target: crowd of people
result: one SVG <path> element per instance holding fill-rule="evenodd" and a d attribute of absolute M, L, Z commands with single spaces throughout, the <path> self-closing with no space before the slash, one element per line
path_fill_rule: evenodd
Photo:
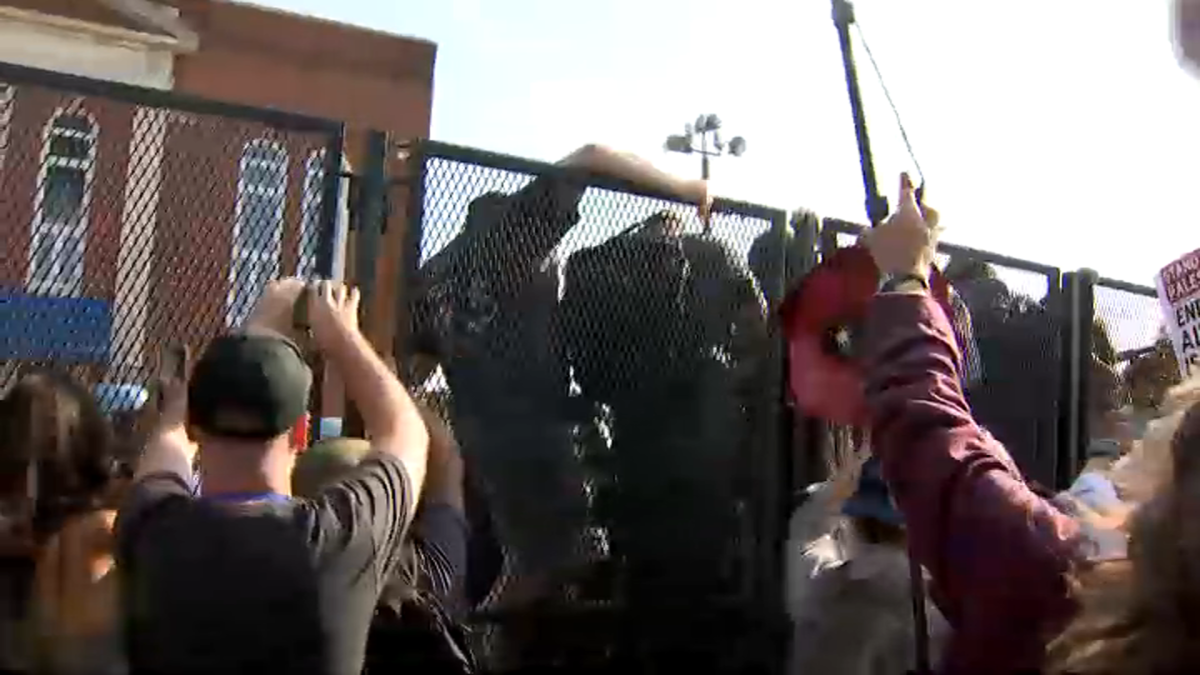
<path fill-rule="evenodd" d="M 567 635 L 555 632 L 556 616 L 516 634 L 482 666 L 469 615 L 482 607 L 512 617 L 596 599 L 619 605 L 617 631 L 641 660 L 614 662 L 633 673 L 638 663 L 703 672 L 742 672 L 747 662 L 721 659 L 732 624 L 711 624 L 711 608 L 736 595 L 748 573 L 745 541 L 755 489 L 743 455 L 757 425 L 778 423 L 756 388 L 772 378 L 770 315 L 811 258 L 796 239 L 759 238 L 743 262 L 710 233 L 687 233 L 677 213 L 660 212 L 555 265 L 551 253 L 577 221 L 587 176 L 602 174 L 707 208 L 704 184 L 674 179 L 627 155 L 587 145 L 514 194 L 483 194 L 471 204 L 462 233 L 419 270 L 410 350 L 385 359 L 359 330 L 359 292 L 342 282 L 284 279 L 269 283 L 244 325 L 212 339 L 145 390 L 120 392 L 119 407 L 65 372 L 44 367 L 23 372 L 0 396 L 0 672 L 60 675 L 421 672 L 459 674 L 521 666 Z M 1090 444 L 1086 465 L 1061 492 L 1039 462 L 1051 440 L 1037 422 L 1053 404 L 1053 308 L 1011 292 L 985 263 L 958 258 L 943 270 L 955 289 L 950 312 L 929 291 L 940 222 L 904 175 L 894 214 L 860 240 L 880 271 L 879 288 L 853 338 L 868 403 L 865 429 L 839 430 L 827 447 L 827 479 L 802 487 L 783 543 L 788 650 L 775 672 L 864 675 L 945 674 L 1164 675 L 1199 671 L 1200 533 L 1190 508 L 1200 503 L 1200 381 L 1182 381 L 1168 342 L 1123 361 L 1097 323 L 1088 378 Z M 334 372 L 363 423 L 362 438 L 342 437 L 330 427 L 308 442 L 315 364 Z M 449 387 L 428 389 L 439 369 Z M 602 646 L 590 664 L 617 656 Z"/>
<path fill-rule="evenodd" d="M 162 375 L 131 424 L 102 409 L 95 391 L 55 369 L 27 371 L 4 394 L 0 408 L 0 490 L 4 504 L 0 559 L 0 668 L 21 673 L 212 673 L 275 669 L 305 673 L 475 671 L 477 643 L 467 636 L 468 613 L 490 596 L 508 611 L 581 592 L 580 573 L 601 569 L 600 596 L 693 628 L 685 613 L 719 600 L 740 572 L 730 561 L 745 495 L 734 462 L 753 403 L 738 387 L 755 370 L 766 303 L 749 272 L 703 235 L 688 235 L 666 214 L 568 259 L 563 293 L 537 311 L 538 264 L 501 275 L 481 251 L 540 259 L 576 218 L 578 193 L 563 175 L 511 196 L 427 269 L 416 352 L 450 373 L 448 418 L 414 395 L 429 369 L 406 385 L 358 330 L 359 294 L 343 283 L 282 280 L 270 284 L 244 326 L 211 340 L 195 360 Z M 1003 399 L 983 396 L 1011 338 L 1002 323 L 1040 315 L 1038 308 L 999 285 L 985 265 L 947 267 L 975 321 L 969 334 L 959 330 L 927 291 L 937 232 L 935 211 L 916 204 L 906 181 L 896 214 L 862 239 L 885 278 L 861 333 L 871 425 L 830 445 L 828 480 L 807 487 L 792 520 L 785 554 L 787 611 L 793 626 L 787 672 L 889 674 L 931 667 L 947 673 L 1167 673 L 1200 665 L 1191 651 L 1191 504 L 1200 397 L 1194 383 L 1178 385 L 1177 366 L 1165 341 L 1121 367 L 1100 326 L 1093 342 L 1093 438 L 1088 463 L 1069 490 L 1052 494 L 1028 479 L 992 428 L 1011 434 Z M 364 423 L 365 437 L 304 441 L 316 357 L 336 372 Z M 605 447 L 613 480 L 608 506 L 589 493 L 580 446 Z M 611 267 L 631 261 L 671 288 L 656 300 L 619 287 Z M 659 178 L 629 158 L 593 147 L 590 160 L 648 181 Z M 677 664 L 705 648 L 677 633 L 650 646 Z M 658 303 L 650 336 L 630 309 L 630 300 Z M 525 311 L 546 317 L 546 326 L 498 328 Z M 546 189 L 567 193 L 555 210 L 527 194 Z M 579 433 L 586 422 L 603 425 L 600 442 Z M 536 226 L 554 222 L 565 221 L 539 244 Z M 521 650 L 488 664 L 519 665 Z M 514 591 L 496 584 L 502 565 Z M 982 364 L 963 362 L 964 342 Z M 294 323 L 301 302 L 308 322 Z"/>
<path fill-rule="evenodd" d="M 412 398 L 358 330 L 358 294 L 328 281 L 309 289 L 296 279 L 270 286 L 249 321 L 238 332 L 213 339 L 184 379 L 164 377 L 145 413 L 149 419 L 134 466 L 123 463 L 114 428 L 91 391 L 63 373 L 45 369 L 24 374 L 5 394 L 0 415 L 0 468 L 5 496 L 1 668 L 21 673 L 236 672 L 358 673 L 412 667 L 434 672 L 466 672 L 473 662 L 460 633 L 467 537 L 462 460 L 443 420 Z M 307 301 L 313 341 L 322 358 L 346 378 L 349 399 L 360 409 L 369 440 L 328 439 L 296 448 L 294 427 L 305 423 L 313 374 L 291 330 L 292 307 Z"/>

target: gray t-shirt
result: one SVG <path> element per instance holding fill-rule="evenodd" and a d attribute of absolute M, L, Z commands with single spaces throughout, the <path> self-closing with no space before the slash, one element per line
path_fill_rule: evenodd
<path fill-rule="evenodd" d="M 397 565 L 413 499 L 403 464 L 393 457 L 373 456 L 315 498 L 237 502 L 193 498 L 190 486 L 176 474 L 149 475 L 134 485 L 117 521 L 118 563 L 123 576 L 131 673 L 244 673 L 283 672 L 298 674 L 358 675 L 362 667 L 366 638 L 377 599 Z"/>

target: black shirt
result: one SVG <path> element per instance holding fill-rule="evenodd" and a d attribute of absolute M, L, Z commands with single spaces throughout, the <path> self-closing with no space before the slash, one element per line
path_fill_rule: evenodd
<path fill-rule="evenodd" d="M 407 515 L 412 507 L 411 491 L 402 463 L 394 457 L 378 456 L 364 460 L 354 472 L 326 489 L 316 499 L 235 503 L 192 498 L 189 486 L 177 475 L 166 473 L 147 476 L 133 486 L 117 522 L 119 566 L 123 574 L 131 668 L 133 673 L 253 673 L 274 672 L 352 675 L 361 671 L 367 634 L 377 599 L 399 562 Z"/>
<path fill-rule="evenodd" d="M 710 236 L 687 235 L 672 237 L 642 232 L 614 237 L 599 245 L 577 251 L 567 260 L 565 290 L 561 305 L 563 332 L 568 336 L 576 378 L 587 396 L 610 402 L 613 395 L 650 390 L 653 384 L 692 379 L 705 363 L 716 362 L 732 366 L 741 355 L 740 344 L 763 330 L 759 291 L 747 267 L 738 261 L 724 243 Z"/>
<path fill-rule="evenodd" d="M 555 319 L 560 277 L 549 255 L 579 219 L 577 208 L 586 186 L 565 173 L 539 177 L 512 195 L 488 195 L 492 208 L 471 208 L 462 232 L 421 269 L 414 318 L 414 342 L 418 351 L 438 357 L 454 395 L 453 404 L 456 415 L 513 414 L 512 408 L 548 415 L 568 395 L 569 373 Z"/>

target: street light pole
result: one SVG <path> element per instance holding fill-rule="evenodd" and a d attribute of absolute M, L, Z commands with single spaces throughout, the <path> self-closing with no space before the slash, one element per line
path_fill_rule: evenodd
<path fill-rule="evenodd" d="M 684 134 L 672 134 L 667 137 L 665 147 L 667 151 L 685 154 L 699 154 L 701 158 L 701 178 L 706 181 L 711 178 L 711 158 L 727 154 L 736 157 L 741 156 L 745 151 L 746 143 L 744 137 L 736 136 L 727 143 L 723 142 L 720 135 L 721 121 L 716 114 L 699 115 L 695 123 L 685 125 Z"/>
<path fill-rule="evenodd" d="M 699 153 L 701 160 L 701 177 L 704 182 L 709 181 L 711 173 L 711 158 L 727 154 L 738 157 L 744 153 L 746 145 L 745 139 L 737 135 L 726 144 L 722 141 L 720 133 L 721 122 L 718 116 L 714 114 L 699 115 L 694 124 L 685 124 L 684 134 L 673 134 L 668 136 L 665 143 L 665 150 L 685 154 Z M 704 226 L 706 234 L 710 232 L 710 223 L 706 216 Z M 696 136 L 699 136 L 698 146 Z"/>

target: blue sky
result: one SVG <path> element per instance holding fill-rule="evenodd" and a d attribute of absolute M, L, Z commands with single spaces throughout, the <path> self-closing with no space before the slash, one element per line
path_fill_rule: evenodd
<path fill-rule="evenodd" d="M 1200 141 L 1200 84 L 1180 69 L 1171 50 L 1167 0 L 857 0 L 858 17 L 891 89 L 929 183 L 929 199 L 944 213 L 945 240 L 1071 268 L 1090 266 L 1107 275 L 1149 285 L 1154 271 L 1177 255 L 1196 248 L 1196 175 Z M 863 200 L 853 133 L 828 0 L 603 0 L 258 0 L 262 4 L 438 42 L 432 137 L 540 159 L 556 159 L 584 142 L 603 142 L 643 155 L 681 175 L 697 175 L 696 158 L 664 154 L 662 139 L 702 112 L 718 112 L 730 132 L 746 136 L 749 150 L 743 158 L 720 160 L 714 168 L 714 193 L 787 208 L 806 206 L 822 214 L 861 220 Z M 860 48 L 859 67 L 881 183 L 891 192 L 897 172 L 911 168 L 889 109 Z"/>

